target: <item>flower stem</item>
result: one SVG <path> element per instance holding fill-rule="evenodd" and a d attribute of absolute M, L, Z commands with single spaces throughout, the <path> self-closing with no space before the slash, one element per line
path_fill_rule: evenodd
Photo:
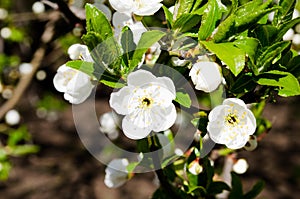
<path fill-rule="evenodd" d="M 168 179 L 167 176 L 166 177 L 163 170 L 161 167 L 160 159 L 158 150 L 161 148 L 157 137 L 153 132 L 153 135 L 148 140 L 150 148 L 150 150 L 152 153 L 152 160 L 153 162 L 156 175 L 157 175 L 160 182 L 161 189 L 163 189 L 167 194 L 173 198 L 180 198 L 180 197 L 176 192 L 174 187 L 169 183 L 167 179 Z"/>

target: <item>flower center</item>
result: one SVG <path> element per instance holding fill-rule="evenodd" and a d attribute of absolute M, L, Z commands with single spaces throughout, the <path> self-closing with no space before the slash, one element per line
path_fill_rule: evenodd
<path fill-rule="evenodd" d="M 150 108 L 152 106 L 153 100 L 152 98 L 144 97 L 142 99 L 141 97 L 140 104 L 140 108 L 147 109 L 145 108 Z"/>
<path fill-rule="evenodd" d="M 238 119 L 237 115 L 233 114 L 235 113 L 231 113 L 229 114 L 225 117 L 225 121 L 228 125 L 233 126 L 237 126 L 240 120 Z"/>

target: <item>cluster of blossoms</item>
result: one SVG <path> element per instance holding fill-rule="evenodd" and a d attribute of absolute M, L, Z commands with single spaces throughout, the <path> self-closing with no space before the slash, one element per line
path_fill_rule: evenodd
<path fill-rule="evenodd" d="M 109 112 L 100 116 L 99 121 L 100 125 L 99 130 L 104 133 L 111 139 L 117 139 L 119 135 L 119 131 L 122 130 L 125 136 L 134 140 L 138 140 L 153 136 L 157 137 L 163 149 L 163 159 L 179 153 L 177 153 L 170 141 L 162 132 L 168 131 L 175 123 L 178 115 L 176 109 L 175 103 L 178 89 L 175 81 L 169 77 L 156 75 L 149 71 L 136 66 L 136 69 L 125 75 L 126 85 L 118 90 L 110 94 L 109 104 L 114 112 Z M 206 127 L 207 135 L 214 143 L 221 144 L 232 150 L 244 148 L 250 151 L 256 148 L 257 144 L 254 134 L 256 130 L 256 119 L 254 115 L 242 99 L 235 98 L 224 99 L 222 104 L 212 108 L 208 115 L 208 122 Z M 109 3 L 117 11 L 112 14 L 107 11 L 107 7 L 103 5 L 103 1 L 99 2 L 97 7 L 105 13 L 108 20 L 111 20 L 114 28 L 114 35 L 120 43 L 119 37 L 124 26 L 129 27 L 133 33 L 135 43 L 137 44 L 140 39 L 142 34 L 147 31 L 141 22 L 135 20 L 135 16 L 145 16 L 152 15 L 162 7 L 161 0 L 150 1 L 140 0 L 128 0 L 124 1 L 116 0 L 110 0 Z M 54 78 L 54 85 L 57 90 L 64 93 L 64 98 L 72 104 L 79 104 L 85 101 L 89 96 L 96 85 L 93 80 L 89 75 L 62 64 L 59 68 Z M 189 66 L 189 79 L 194 86 L 195 90 L 211 93 L 217 90 L 222 84 L 226 84 L 222 74 L 222 66 L 218 63 L 209 59 L 202 59 L 200 55 L 197 60 Z M 125 183 L 131 177 L 127 170 L 129 162 L 126 158 L 112 160 L 106 169 L 105 184 L 109 187 L 118 187 Z M 74 44 L 69 48 L 68 52 L 70 59 L 75 60 L 79 59 L 87 62 L 94 63 L 87 46 L 79 44 Z M 200 163 L 200 158 L 196 158 L 186 166 L 191 174 L 197 175 L 203 171 L 203 167 Z M 177 66 L 184 66 L 191 63 L 189 60 L 172 57 L 171 63 Z M 233 169 L 240 173 L 246 172 L 248 165 L 241 159 Z M 199 141 L 201 136 L 201 132 L 194 137 Z M 174 13 L 171 8 L 169 12 Z"/>

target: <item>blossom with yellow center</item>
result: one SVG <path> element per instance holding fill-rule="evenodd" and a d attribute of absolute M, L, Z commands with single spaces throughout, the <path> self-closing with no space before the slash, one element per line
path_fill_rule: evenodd
<path fill-rule="evenodd" d="M 133 139 L 141 139 L 149 135 L 151 131 L 157 132 L 164 131 L 171 127 L 175 122 L 177 115 L 175 107 L 172 101 L 176 96 L 175 86 L 171 79 L 167 77 L 156 77 L 150 72 L 143 70 L 139 70 L 129 74 L 127 79 L 128 81 L 128 86 L 126 86 L 117 92 L 112 93 L 110 99 L 110 105 L 117 113 L 125 116 L 122 122 L 122 128 L 126 137 Z"/>
<path fill-rule="evenodd" d="M 249 136 L 255 132 L 256 126 L 256 120 L 252 112 L 247 108 L 245 103 L 241 99 L 233 98 L 229 98 L 224 100 L 223 104 L 214 108 L 210 113 L 208 118 L 209 120 L 207 128 L 210 138 L 215 142 L 219 144 L 225 144 L 229 148 L 234 149 L 238 149 L 244 147 L 249 139 Z"/>

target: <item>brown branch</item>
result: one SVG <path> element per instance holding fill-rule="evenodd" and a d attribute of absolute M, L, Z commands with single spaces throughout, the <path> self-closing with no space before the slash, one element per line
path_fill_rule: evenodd
<path fill-rule="evenodd" d="M 16 106 L 16 105 L 19 101 L 32 80 L 42 61 L 45 55 L 47 45 L 52 39 L 54 35 L 54 31 L 55 23 L 59 18 L 59 16 L 57 15 L 50 19 L 52 19 L 52 20 L 48 22 L 41 38 L 41 43 L 40 47 L 36 50 L 30 63 L 31 63 L 32 67 L 32 71 L 28 74 L 25 74 L 21 76 L 20 80 L 14 90 L 13 96 L 3 104 L 0 108 L 0 120 L 3 118 L 6 113 L 14 107 Z"/>

